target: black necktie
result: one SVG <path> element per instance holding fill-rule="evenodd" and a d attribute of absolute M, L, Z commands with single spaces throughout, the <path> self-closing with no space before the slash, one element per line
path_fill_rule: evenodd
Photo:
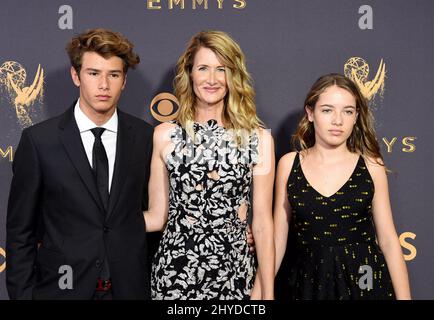
<path fill-rule="evenodd" d="M 101 138 L 101 136 L 106 129 L 98 127 L 96 128 L 90 129 L 95 137 L 92 156 L 93 160 L 93 170 L 98 190 L 106 213 L 108 208 L 109 194 L 109 187 L 108 189 L 109 179 L 108 158 L 103 144 Z"/>

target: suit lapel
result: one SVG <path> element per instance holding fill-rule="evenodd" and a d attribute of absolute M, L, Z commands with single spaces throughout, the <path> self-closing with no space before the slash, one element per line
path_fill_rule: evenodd
<path fill-rule="evenodd" d="M 73 164 L 86 187 L 94 200 L 98 205 L 102 213 L 104 212 L 103 206 L 98 192 L 93 174 L 83 145 L 78 127 L 74 118 L 74 110 L 75 102 L 72 107 L 65 113 L 63 118 L 59 125 L 60 131 L 60 139 L 70 159 Z"/>
<path fill-rule="evenodd" d="M 128 169 L 133 148 L 134 140 L 134 131 L 132 126 L 128 124 L 125 118 L 123 113 L 118 109 L 118 131 L 116 147 L 116 152 L 114 169 L 111 189 L 109 201 L 108 213 L 106 219 L 108 220 L 111 216 L 115 208 L 126 177 L 128 173 Z"/>

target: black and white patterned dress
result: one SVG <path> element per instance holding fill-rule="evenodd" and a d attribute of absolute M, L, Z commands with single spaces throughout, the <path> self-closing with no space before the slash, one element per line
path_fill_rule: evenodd
<path fill-rule="evenodd" d="M 252 288 L 256 269 L 254 255 L 250 253 L 246 241 L 247 219 L 240 220 L 239 209 L 250 205 L 253 166 L 257 163 L 258 153 L 258 138 L 256 132 L 251 135 L 247 144 L 238 146 L 234 140 L 232 130 L 227 130 L 212 119 L 204 124 L 194 123 L 195 142 L 178 123 L 170 135 L 175 148 L 166 158 L 166 165 L 169 176 L 169 206 L 168 221 L 152 264 L 152 299 L 248 299 Z"/>

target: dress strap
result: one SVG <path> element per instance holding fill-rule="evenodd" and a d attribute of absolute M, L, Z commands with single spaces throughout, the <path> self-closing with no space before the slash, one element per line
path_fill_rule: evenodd
<path fill-rule="evenodd" d="M 298 151 L 297 150 L 296 155 L 294 159 L 293 168 L 295 168 L 299 166 L 300 164 L 300 152 Z"/>
<path fill-rule="evenodd" d="M 287 185 L 288 188 L 295 184 L 294 183 L 298 181 L 297 177 L 299 174 L 300 167 L 299 152 L 297 151 L 291 168 L 288 174 L 288 178 Z"/>

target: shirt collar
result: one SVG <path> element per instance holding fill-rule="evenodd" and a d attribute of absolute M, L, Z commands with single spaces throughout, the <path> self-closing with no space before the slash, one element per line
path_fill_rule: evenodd
<path fill-rule="evenodd" d="M 100 127 L 104 128 L 109 131 L 116 133 L 117 133 L 118 127 L 118 118 L 117 109 L 115 109 L 115 111 L 111 117 L 107 122 L 100 126 L 98 126 L 84 114 L 80 107 L 80 99 L 78 99 L 76 104 L 74 108 L 74 114 L 76 122 L 80 132 L 81 133 L 88 131 L 96 127 Z"/>

